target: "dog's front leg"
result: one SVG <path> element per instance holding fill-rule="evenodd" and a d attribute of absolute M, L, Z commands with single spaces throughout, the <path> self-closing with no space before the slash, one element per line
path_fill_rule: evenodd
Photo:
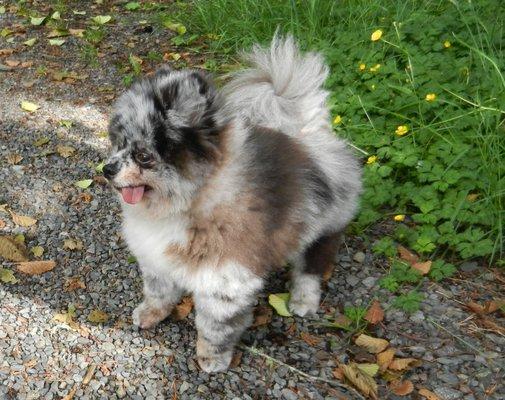
<path fill-rule="evenodd" d="M 254 299 L 249 296 L 231 297 L 221 294 L 195 294 L 196 318 L 195 322 L 198 331 L 197 350 L 197 357 L 199 365 L 207 373 L 222 371 L 226 370 L 229 366 L 232 359 L 234 348 L 244 330 L 252 323 L 252 304 Z"/>
<path fill-rule="evenodd" d="M 148 329 L 153 327 L 166 318 L 171 312 L 175 304 L 177 304 L 181 297 L 183 292 L 174 282 L 164 277 L 154 276 L 144 272 L 143 275 L 143 286 L 144 300 L 134 309 L 132 318 L 133 323 L 143 329 Z"/>

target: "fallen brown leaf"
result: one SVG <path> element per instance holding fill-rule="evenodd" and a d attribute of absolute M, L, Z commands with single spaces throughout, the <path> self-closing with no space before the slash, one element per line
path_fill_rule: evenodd
<path fill-rule="evenodd" d="M 18 215 L 13 212 L 9 210 L 12 219 L 15 224 L 20 226 L 27 227 L 31 226 L 37 223 L 37 220 L 28 216 Z"/>
<path fill-rule="evenodd" d="M 90 193 L 87 192 L 83 192 L 79 194 L 79 200 L 83 202 L 88 203 L 92 201 L 93 197 Z"/>
<path fill-rule="evenodd" d="M 501 300 L 496 301 L 494 300 L 490 300 L 492 301 L 488 301 L 483 305 L 481 305 L 475 302 L 471 301 L 466 305 L 469 309 L 477 314 L 482 314 L 480 315 L 488 314 L 492 313 L 500 309 L 505 303 L 505 301 Z"/>
<path fill-rule="evenodd" d="M 79 387 L 78 383 L 74 384 L 70 391 L 69 390 L 68 394 L 63 397 L 62 400 L 73 400 L 73 398 Z"/>
<path fill-rule="evenodd" d="M 229 368 L 236 368 L 240 365 L 242 358 L 242 354 L 244 354 L 240 351 L 235 351 L 231 360 Z"/>
<path fill-rule="evenodd" d="M 23 160 L 23 157 L 20 155 L 16 153 L 10 153 L 12 154 L 8 154 L 6 158 L 8 163 L 12 165 L 15 165 L 19 163 Z"/>
<path fill-rule="evenodd" d="M 73 277 L 69 279 L 68 278 L 64 285 L 64 290 L 67 292 L 71 292 L 80 289 L 85 289 L 86 287 L 79 277 Z"/>
<path fill-rule="evenodd" d="M 0 229 L 4 228 L 6 226 L 6 222 L 0 219 Z"/>
<path fill-rule="evenodd" d="M 428 260 L 429 261 L 421 262 L 417 262 L 412 264 L 412 268 L 416 269 L 418 271 L 423 275 L 426 275 L 430 271 L 432 263 L 432 261 Z"/>
<path fill-rule="evenodd" d="M 253 323 L 250 327 L 256 327 L 268 324 L 271 320 L 272 319 L 273 311 L 271 307 L 265 306 L 259 306 L 255 308 L 254 313 L 254 319 Z"/>
<path fill-rule="evenodd" d="M 401 381 L 397 380 L 392 382 L 391 382 L 389 387 L 391 391 L 395 394 L 399 396 L 405 396 L 413 392 L 414 387 L 411 381 L 407 380 Z"/>
<path fill-rule="evenodd" d="M 321 339 L 308 333 L 304 332 L 303 331 L 300 335 L 301 339 L 310 346 L 315 346 L 320 343 Z"/>
<path fill-rule="evenodd" d="M 378 391 L 377 384 L 374 379 L 366 374 L 361 372 L 353 362 L 348 365 L 341 365 L 345 378 L 362 393 L 366 396 L 368 396 L 373 399 L 377 399 Z"/>
<path fill-rule="evenodd" d="M 15 49 L 10 48 L 6 48 L 4 49 L 0 49 L 0 56 L 7 56 L 13 54 L 14 50 Z"/>
<path fill-rule="evenodd" d="M 74 251 L 72 250 L 77 250 L 79 251 L 83 249 L 83 242 L 78 239 L 73 239 L 69 238 L 64 240 L 63 248 L 69 250 Z"/>
<path fill-rule="evenodd" d="M 193 307 L 193 302 L 192 298 L 188 296 L 188 297 L 183 297 L 182 302 L 175 306 L 173 312 L 172 310 L 171 316 L 174 320 L 178 321 L 183 319 L 187 317 L 191 311 Z"/>
<path fill-rule="evenodd" d="M 398 359 L 393 359 L 393 361 L 389 364 L 388 368 L 392 370 L 396 370 L 401 371 L 406 369 L 412 367 L 416 366 L 420 364 L 420 361 L 416 359 L 412 358 L 406 358 L 402 359 L 400 358 L 396 358 Z"/>
<path fill-rule="evenodd" d="M 373 325 L 374 325 L 380 322 L 384 319 L 384 312 L 379 302 L 380 301 L 375 300 L 374 301 L 371 306 L 368 310 L 364 318 L 366 320 L 369 322 Z"/>
<path fill-rule="evenodd" d="M 21 272 L 31 275 L 38 275 L 50 271 L 55 268 L 56 262 L 52 260 L 45 261 L 31 261 L 21 262 L 17 264 L 17 269 Z"/>
<path fill-rule="evenodd" d="M 402 245 L 398 245 L 397 249 L 400 257 L 402 260 L 407 261 L 410 265 L 419 261 L 419 257 L 415 254 L 403 246 Z"/>
<path fill-rule="evenodd" d="M 88 321 L 94 323 L 106 323 L 109 319 L 109 315 L 101 310 L 95 309 L 90 312 L 87 318 Z"/>
<path fill-rule="evenodd" d="M 388 340 L 377 338 L 375 338 L 364 334 L 360 334 L 355 341 L 356 345 L 366 348 L 367 351 L 374 354 L 384 351 L 389 344 Z"/>
<path fill-rule="evenodd" d="M 385 371 L 389 366 L 389 365 L 393 359 L 396 351 L 394 348 L 390 348 L 378 354 L 377 355 L 377 362 L 379 365 L 381 371 Z"/>
<path fill-rule="evenodd" d="M 340 365 L 332 371 L 332 375 L 337 379 L 339 380 L 343 380 L 344 376 L 344 374 L 343 370 Z"/>
<path fill-rule="evenodd" d="M 18 262 L 26 261 L 27 259 L 24 249 L 20 244 L 10 237 L 4 236 L 0 236 L 0 256 L 7 260 L 11 261 Z"/>
<path fill-rule="evenodd" d="M 429 400 L 440 400 L 440 399 L 436 394 L 425 388 L 421 388 L 420 390 L 419 388 L 419 394 Z"/>
<path fill-rule="evenodd" d="M 22 63 L 18 60 L 11 59 L 7 59 L 3 62 L 10 67 L 16 67 L 20 65 Z"/>

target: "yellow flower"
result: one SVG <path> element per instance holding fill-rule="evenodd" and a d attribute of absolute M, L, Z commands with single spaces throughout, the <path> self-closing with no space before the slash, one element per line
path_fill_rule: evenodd
<path fill-rule="evenodd" d="M 436 97 L 436 94 L 434 93 L 428 93 L 425 98 L 426 101 L 431 102 L 435 101 Z"/>
<path fill-rule="evenodd" d="M 381 66 L 381 64 L 376 64 L 376 65 L 370 68 L 371 73 L 372 72 L 376 72 Z"/>
<path fill-rule="evenodd" d="M 373 155 L 369 157 L 368 158 L 366 162 L 368 164 L 372 164 L 376 162 L 377 158 L 377 156 Z"/>
<path fill-rule="evenodd" d="M 366 65 L 367 64 L 361 63 L 359 65 L 359 70 L 362 71 L 366 69 Z"/>
<path fill-rule="evenodd" d="M 451 47 L 451 42 L 447 40 L 443 42 L 443 44 L 445 48 L 447 48 Z"/>
<path fill-rule="evenodd" d="M 371 41 L 376 41 L 380 40 L 383 34 L 383 31 L 379 29 L 379 30 L 374 31 L 371 36 Z"/>
<path fill-rule="evenodd" d="M 396 132 L 395 130 L 396 135 L 400 136 L 404 136 L 409 130 L 409 128 L 405 125 L 401 125 L 397 127 Z"/>
<path fill-rule="evenodd" d="M 338 115 L 334 118 L 333 122 L 336 126 L 336 124 L 340 124 L 342 121 L 342 117 L 339 115 Z"/>
<path fill-rule="evenodd" d="M 401 214 L 394 216 L 394 220 L 398 222 L 401 222 L 405 220 L 405 215 Z"/>

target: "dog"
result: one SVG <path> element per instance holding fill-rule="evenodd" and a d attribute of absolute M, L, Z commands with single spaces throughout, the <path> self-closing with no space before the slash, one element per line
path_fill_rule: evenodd
<path fill-rule="evenodd" d="M 302 316 L 316 313 L 320 302 L 322 277 L 331 267 L 343 232 L 357 211 L 361 186 L 361 165 L 345 142 L 333 134 L 326 102 L 327 92 L 322 88 L 329 71 L 320 54 L 301 52 L 292 36 L 283 37 L 276 35 L 268 48 L 255 45 L 246 58 L 250 68 L 236 72 L 222 88 L 217 89 L 208 75 L 198 70 L 175 70 L 165 67 L 135 83 L 117 100 L 108 126 L 112 153 L 103 169 L 104 175 L 118 192 L 123 212 L 123 236 L 139 263 L 143 279 L 143 300 L 133 312 L 133 323 L 144 330 L 153 327 L 168 316 L 183 294 L 190 292 L 195 302 L 197 338 L 196 353 L 200 368 L 209 373 L 227 370 L 231 361 L 234 347 L 243 332 L 252 323 L 252 310 L 269 272 L 288 263 L 292 266 L 292 274 L 289 307 L 292 313 Z"/>

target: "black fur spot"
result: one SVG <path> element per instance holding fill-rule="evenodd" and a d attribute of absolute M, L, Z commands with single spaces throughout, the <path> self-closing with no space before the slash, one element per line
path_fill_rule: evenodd
<path fill-rule="evenodd" d="M 199 93 L 200 95 L 204 95 L 208 92 L 210 87 L 208 82 L 207 81 L 202 75 L 201 73 L 197 72 L 193 72 L 190 76 L 196 81 L 199 89 Z"/>
<path fill-rule="evenodd" d="M 323 173 L 314 165 L 308 172 L 307 176 L 309 183 L 317 197 L 323 205 L 328 205 L 332 203 L 334 199 L 332 191 L 327 182 Z"/>
<path fill-rule="evenodd" d="M 321 237 L 311 244 L 305 252 L 304 256 L 305 260 L 305 264 L 304 273 L 323 275 L 333 265 L 334 259 L 342 239 L 340 233 L 332 233 Z"/>
<path fill-rule="evenodd" d="M 175 100 L 177 99 L 179 92 L 179 84 L 176 80 L 160 88 L 164 110 L 172 109 L 174 108 Z"/>

